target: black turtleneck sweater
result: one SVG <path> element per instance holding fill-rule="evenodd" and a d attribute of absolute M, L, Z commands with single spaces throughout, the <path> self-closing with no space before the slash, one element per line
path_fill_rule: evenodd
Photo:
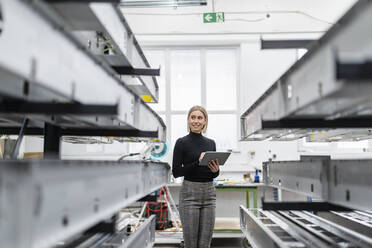
<path fill-rule="evenodd" d="M 212 180 L 219 175 L 219 170 L 215 173 L 211 172 L 208 166 L 199 166 L 199 157 L 202 152 L 211 151 L 216 151 L 216 147 L 215 142 L 211 139 L 205 137 L 198 133 L 190 132 L 188 135 L 178 139 L 175 144 L 173 156 L 172 173 L 175 178 L 184 176 L 185 180 L 197 182 L 208 182 Z"/>

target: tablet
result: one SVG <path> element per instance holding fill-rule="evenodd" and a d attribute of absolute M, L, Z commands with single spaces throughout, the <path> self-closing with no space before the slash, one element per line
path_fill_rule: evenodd
<path fill-rule="evenodd" d="M 214 160 L 217 158 L 219 162 L 219 165 L 224 165 L 224 164 L 230 155 L 232 153 L 228 152 L 223 152 L 207 151 L 202 159 L 199 163 L 199 165 L 206 166 L 207 166 L 209 161 Z"/>

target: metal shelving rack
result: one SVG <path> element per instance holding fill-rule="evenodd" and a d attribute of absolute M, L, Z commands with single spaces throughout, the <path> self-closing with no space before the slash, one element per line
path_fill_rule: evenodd
<path fill-rule="evenodd" d="M 1 55 L 0 59 L 1 91 L 1 98 L 10 107 L 2 107 L 0 125 L 4 127 L 14 127 L 16 122 L 20 127 L 25 113 L 32 117 L 28 127 L 44 128 L 45 122 L 65 128 L 83 127 L 100 129 L 111 128 L 123 130 L 120 136 L 127 137 L 124 130 L 151 131 L 158 133 L 147 133 L 151 139 L 165 141 L 165 125 L 159 116 L 138 96 L 124 79 L 112 68 L 110 64 L 98 58 L 104 54 L 97 55 L 96 51 L 91 51 L 87 43 L 83 44 L 76 36 L 76 31 L 70 28 L 63 17 L 55 9 L 54 4 L 90 7 L 98 1 L 36 1 L 28 2 L 20 1 L 5 1 L 0 5 L 3 18 L 0 48 Z M 128 34 L 120 41 L 129 48 L 125 53 L 116 48 L 123 58 L 129 53 L 135 65 L 139 60 L 146 68 L 134 68 L 125 63 L 124 70 L 154 73 L 152 69 L 148 68 L 148 64 L 133 35 L 124 23 L 121 15 L 121 31 Z M 100 17 L 110 20 L 109 16 L 110 12 L 106 16 L 102 14 L 103 10 L 114 8 L 112 3 L 101 3 L 97 6 L 93 5 Z M 158 84 L 153 79 L 151 88 L 156 89 Z M 107 24 L 108 29 L 112 26 L 117 27 L 120 23 Z M 156 101 L 157 95 L 155 90 L 150 93 Z M 119 10 L 115 10 L 116 15 L 113 19 L 119 19 Z M 42 106 L 31 106 L 35 104 L 46 104 Z M 86 21 L 92 21 L 87 16 Z M 8 49 L 13 47 L 21 49 Z M 96 23 L 100 20 L 97 16 Z M 81 18 L 85 17 L 82 12 Z"/>
<path fill-rule="evenodd" d="M 372 120 L 371 82 L 372 78 L 371 58 L 372 44 L 370 40 L 371 34 L 370 22 L 372 14 L 372 0 L 360 0 L 321 38 L 312 45 L 308 52 L 285 73 L 241 116 L 241 141 L 260 140 L 294 140 L 305 137 L 309 141 L 319 141 L 324 142 L 344 140 L 353 141 L 371 138 Z M 266 187 L 272 187 L 309 197 L 307 202 L 291 202 L 286 201 L 274 202 L 262 201 L 262 209 L 248 209 L 240 207 L 241 228 L 253 247 L 372 247 L 372 230 L 371 225 L 372 197 L 371 192 L 372 184 L 369 178 L 371 174 L 371 160 L 333 160 L 326 156 L 303 156 L 300 161 L 266 161 L 263 166 L 263 177 Z"/>
<path fill-rule="evenodd" d="M 321 38 L 312 45 L 306 54 L 285 73 L 241 116 L 241 140 L 264 140 L 270 138 L 274 140 L 284 140 L 297 139 L 306 136 L 310 137 L 318 132 L 330 130 L 335 131 L 349 129 L 348 136 L 345 135 L 345 140 L 353 140 L 351 129 L 357 129 L 357 133 L 355 139 L 370 138 L 371 118 L 371 97 L 372 87 L 370 83 L 372 77 L 371 72 L 370 53 L 372 45 L 369 41 L 371 34 L 369 23 L 372 10 L 372 3 L 367 0 L 361 0 L 351 9 Z M 340 134 L 330 135 L 325 141 L 331 140 Z"/>
<path fill-rule="evenodd" d="M 170 178 L 168 163 L 148 161 L 73 161 L 59 160 L 61 139 L 67 136 L 75 138 L 74 142 L 84 142 L 93 136 L 112 136 L 121 141 L 166 142 L 166 127 L 163 121 L 142 99 L 144 95 L 153 102 L 158 101 L 158 87 L 155 76 L 159 75 L 159 69 L 151 69 L 141 49 L 118 7 L 119 1 L 83 0 L 38 0 L 34 1 L 16 0 L 4 0 L 0 4 L 0 135 L 18 134 L 17 144 L 12 155 L 13 160 L 0 161 L 0 247 L 51 247 L 63 240 L 68 240 L 85 231 L 104 226 L 103 222 L 115 215 L 120 209 L 167 184 Z M 91 236 L 85 236 L 75 241 L 102 247 L 113 245 L 120 247 L 151 247 L 154 243 L 155 218 L 149 218 L 132 234 L 106 232 Z M 20 144 L 24 135 L 44 136 L 44 160 L 34 160 L 26 161 L 16 160 Z"/>

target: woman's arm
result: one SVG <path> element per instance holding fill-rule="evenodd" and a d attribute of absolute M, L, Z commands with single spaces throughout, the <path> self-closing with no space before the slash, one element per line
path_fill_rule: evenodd
<path fill-rule="evenodd" d="M 180 139 L 178 139 L 175 145 L 173 154 L 172 171 L 173 175 L 175 178 L 184 176 L 188 174 L 194 167 L 198 165 L 199 161 L 195 161 L 195 162 L 189 164 L 183 165 L 183 159 L 184 161 L 183 154 L 183 147 L 182 143 Z"/>

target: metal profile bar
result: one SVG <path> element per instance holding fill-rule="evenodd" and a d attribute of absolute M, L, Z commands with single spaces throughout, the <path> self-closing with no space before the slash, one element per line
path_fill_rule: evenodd
<path fill-rule="evenodd" d="M 331 160 L 328 158 L 307 157 L 306 159 L 303 158 L 299 161 L 265 162 L 264 167 L 264 180 L 266 185 L 277 187 L 305 195 L 314 197 L 325 202 L 351 209 L 355 209 L 368 211 L 372 211 L 372 194 L 371 190 L 372 184 L 370 177 L 372 170 L 372 160 Z"/>
<path fill-rule="evenodd" d="M 135 7 L 133 8 L 144 7 L 179 7 L 198 6 L 202 6 L 207 5 L 207 1 L 205 0 L 179 0 L 175 1 L 153 0 L 147 0 L 143 1 L 123 1 L 120 3 L 120 7 L 125 8 L 130 8 Z"/>
<path fill-rule="evenodd" d="M 318 240 L 314 237 L 306 234 L 306 238 L 299 235 L 304 233 L 300 232 L 299 228 L 295 228 L 293 224 L 268 211 L 248 209 L 240 205 L 240 223 L 241 229 L 253 248 L 274 248 L 281 247 L 279 248 L 298 247 L 327 247 L 323 242 Z M 313 238 L 312 241 L 308 239 Z"/>
<path fill-rule="evenodd" d="M 94 127 L 79 128 L 67 127 L 62 127 L 60 130 L 60 134 L 63 136 L 103 136 L 126 137 L 133 137 L 154 138 L 158 137 L 158 131 L 143 131 L 135 129 L 108 128 Z M 5 135 L 17 135 L 21 129 L 17 127 L 0 127 L 0 134 Z M 24 130 L 24 135 L 44 135 L 44 129 L 38 128 L 29 127 Z"/>
<path fill-rule="evenodd" d="M 74 116 L 60 116 L 56 118 L 75 118 L 74 126 L 98 125 L 104 127 L 126 126 L 145 131 L 159 130 L 158 140 L 165 141 L 165 125 L 160 120 L 159 116 L 130 89 L 117 75 L 110 67 L 90 53 L 86 46 L 82 44 L 70 30 L 69 27 L 57 13 L 53 5 L 42 1 L 30 1 L 14 0 L 1 3 L 1 12 L 8 17 L 4 25 L 4 30 L 34 30 L 34 32 L 22 32 L 21 36 L 12 31 L 7 33 L 7 38 L 0 44 L 0 53 L 4 56 L 0 56 L 0 75 L 5 78 L 0 83 L 1 94 L 10 98 L 15 98 L 21 100 L 27 100 L 31 99 L 37 101 L 41 99 L 46 102 L 77 102 L 87 104 L 113 105 L 118 104 L 119 113 L 114 116 L 106 116 L 98 119 L 78 114 Z M 55 49 L 51 46 L 46 47 L 36 40 L 41 32 L 45 40 L 49 40 L 58 47 L 62 47 L 64 49 Z M 33 47 L 32 52 L 14 54 L 7 48 L 11 47 Z M 29 116 L 30 121 L 43 122 L 51 117 L 42 114 Z M 15 16 L 27 16 L 28 18 L 19 19 Z M 57 58 L 54 62 L 50 62 L 50 57 Z M 74 58 L 74 63 L 68 63 L 70 58 Z M 62 60 L 67 63 L 56 63 Z M 12 56 L 12 60 L 4 59 Z M 25 80 L 29 85 L 25 87 Z"/>
<path fill-rule="evenodd" d="M 46 2 L 51 3 L 82 3 L 86 4 L 93 3 L 111 3 L 116 4 L 120 3 L 120 0 L 46 0 Z"/>
<path fill-rule="evenodd" d="M 289 129 L 293 128 L 297 129 L 301 128 L 306 129 L 312 129 L 335 128 L 372 128 L 372 117 L 355 117 L 351 118 L 342 118 L 331 120 L 326 120 L 321 118 L 301 119 L 286 119 L 275 121 L 262 121 L 262 129 Z"/>
<path fill-rule="evenodd" d="M 372 78 L 372 61 L 368 61 L 360 63 L 342 63 L 338 61 L 336 63 L 336 78 L 339 80 L 345 79 L 346 80 L 371 80 Z"/>
<path fill-rule="evenodd" d="M 291 202 L 272 202 L 262 201 L 262 210 L 283 211 L 293 210 L 310 211 L 350 211 L 352 210 L 341 206 L 339 206 L 326 202 Z"/>
<path fill-rule="evenodd" d="M 19 134 L 21 127 L 7 127 L 1 126 L 0 129 L 0 134 L 3 135 L 15 135 Z M 24 135 L 43 135 L 44 133 L 44 129 L 42 128 L 30 127 L 28 127 L 24 129 Z"/>
<path fill-rule="evenodd" d="M 128 240 L 125 241 L 123 245 L 119 246 L 121 248 L 138 248 L 136 247 L 152 248 L 155 242 L 155 226 L 156 220 L 154 215 L 152 215 L 141 224 L 140 228 L 130 235 Z"/>
<path fill-rule="evenodd" d="M 61 128 L 57 126 L 47 123 L 45 123 L 44 130 L 44 142 L 43 151 L 44 159 L 60 159 L 61 155 Z"/>
<path fill-rule="evenodd" d="M 168 183 L 170 178 L 170 167 L 167 163 L 138 161 L 79 161 L 42 160 L 38 161 L 0 161 L 0 207 L 2 215 L 7 217 L 0 222 L 0 247 L 48 247 L 77 233 L 85 230 L 112 215 L 122 208 Z"/>
<path fill-rule="evenodd" d="M 103 128 L 62 128 L 61 133 L 62 131 L 62 135 L 69 136 L 105 136 L 126 137 L 143 137 L 154 138 L 158 137 L 158 131 L 144 131 L 133 129 L 122 129 L 116 128 L 118 129 L 112 128 L 113 129 Z"/>
<path fill-rule="evenodd" d="M 358 233 L 345 227 L 339 225 L 305 211 L 278 211 L 280 212 L 249 209 L 249 210 L 240 205 L 240 220 L 241 228 L 253 248 L 281 247 L 279 248 L 298 247 L 328 247 L 332 246 L 341 247 L 371 247 L 372 239 L 367 235 Z"/>
<path fill-rule="evenodd" d="M 33 102 L 5 101 L 0 106 L 0 113 L 9 113 L 32 114 L 46 114 L 51 115 L 66 114 L 89 115 L 118 115 L 118 105 L 99 105 L 91 104 L 69 103 L 53 103 L 47 102 L 43 103 Z"/>
<path fill-rule="evenodd" d="M 358 1 L 330 30 L 315 43 L 307 53 L 284 73 L 241 117 L 242 133 L 242 140 L 249 140 L 249 136 L 256 134 L 266 128 L 272 129 L 277 128 L 278 133 L 282 132 L 283 128 L 294 129 L 298 127 L 309 128 L 325 127 L 338 128 L 370 127 L 372 114 L 371 108 L 372 102 L 370 97 L 372 93 L 371 74 L 371 58 L 364 52 L 372 49 L 367 41 L 371 34 L 368 18 L 372 12 L 372 1 Z M 342 58 L 342 63 L 338 62 L 336 58 Z M 352 123 L 348 119 L 357 119 Z"/>
<path fill-rule="evenodd" d="M 346 212 L 336 212 L 330 211 L 332 212 L 317 212 L 316 215 L 322 218 L 331 222 L 339 225 L 354 231 L 368 237 L 372 237 L 372 217 L 367 215 L 363 211 L 362 213 L 358 211 Z"/>
<path fill-rule="evenodd" d="M 267 49 L 294 49 L 303 48 L 308 49 L 316 40 L 307 39 L 291 40 L 267 40 L 261 39 L 261 48 L 262 50 Z"/>
<path fill-rule="evenodd" d="M 19 131 L 18 136 L 17 143 L 16 141 L 15 147 L 12 154 L 11 159 L 16 159 L 18 155 L 20 146 L 22 142 L 24 136 L 25 130 L 29 121 L 27 117 L 25 117 L 23 121 L 22 125 Z"/>
<path fill-rule="evenodd" d="M 145 76 L 160 76 L 160 69 L 141 68 L 135 68 L 124 66 L 112 66 L 112 67 L 118 74 L 123 75 L 128 75 Z"/>
<path fill-rule="evenodd" d="M 271 186 L 278 187 L 282 189 L 299 193 L 314 197 L 318 199 L 328 199 L 328 166 L 330 158 L 329 156 L 301 156 L 301 161 L 283 161 L 267 162 L 263 163 L 263 179 L 266 185 Z"/>
<path fill-rule="evenodd" d="M 279 238 L 275 237 L 275 235 L 270 229 L 266 228 L 264 224 L 253 214 L 248 210 L 242 206 L 240 206 L 240 226 L 242 231 L 252 247 L 257 248 L 265 247 L 269 248 L 276 247 L 284 247 L 283 242 Z M 260 214 L 258 210 L 256 211 Z"/>
<path fill-rule="evenodd" d="M 346 227 L 343 227 L 339 225 L 324 219 L 311 213 L 307 212 L 295 211 L 291 211 L 291 213 L 296 215 L 300 217 L 302 219 L 312 223 L 312 225 L 315 225 L 326 230 L 334 235 L 338 237 L 342 237 L 343 239 L 347 240 L 351 243 L 357 247 L 369 248 L 372 247 L 372 238 L 361 234 L 350 229 Z"/>
<path fill-rule="evenodd" d="M 70 3 L 62 4 L 59 3 L 52 5 L 64 20 L 72 26 L 76 31 L 74 33 L 80 37 L 83 44 L 92 44 L 92 41 L 98 39 L 96 32 L 100 32 L 100 37 L 110 42 L 111 46 L 113 47 L 112 54 L 107 55 L 102 51 L 105 49 L 99 47 L 97 42 L 97 49 L 90 45 L 86 48 L 104 63 L 110 66 L 126 66 L 142 68 L 150 68 L 149 64 L 146 59 L 139 45 L 135 43 L 134 35 L 127 24 L 125 19 L 117 6 L 109 3 L 77 4 Z M 146 93 L 138 94 L 140 96 L 144 94 L 151 95 L 156 103 L 158 99 L 158 84 L 155 77 L 140 81 Z M 91 37 L 85 35 L 93 30 Z M 123 80 L 126 85 L 128 84 L 127 80 Z"/>

